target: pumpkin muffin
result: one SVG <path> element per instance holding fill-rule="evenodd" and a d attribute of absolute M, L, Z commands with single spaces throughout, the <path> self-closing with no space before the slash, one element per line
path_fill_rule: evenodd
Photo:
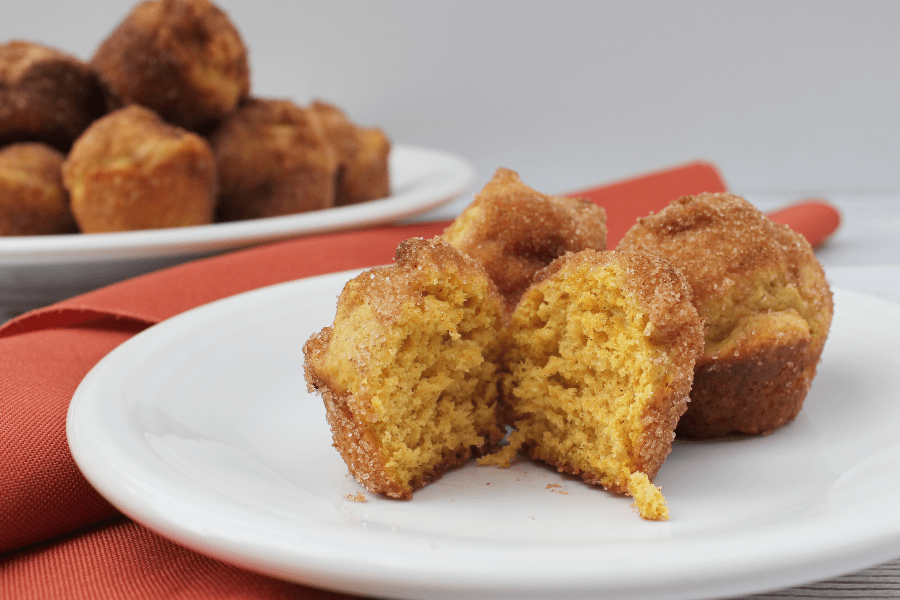
<path fill-rule="evenodd" d="M 207 141 L 198 135 L 167 123 L 149 109 L 135 104 L 108 114 L 92 124 L 76 141 L 63 166 L 63 182 L 70 195 L 72 211 L 81 231 L 85 233 L 113 232 L 212 224 L 216 197 L 216 171 L 214 157 Z"/>
<path fill-rule="evenodd" d="M 679 437 L 702 439 L 768 434 L 793 420 L 801 409 L 813 379 L 827 337 L 833 313 L 832 295 L 822 268 L 805 238 L 784 225 L 775 224 L 743 198 L 723 193 L 681 197 L 659 213 L 640 219 L 619 244 L 619 249 L 654 253 L 670 262 L 683 272 L 692 289 L 693 301 L 700 315 L 706 320 L 704 353 L 697 363 L 689 408 L 678 424 Z"/>
<path fill-rule="evenodd" d="M 51 147 L 40 143 L 19 143 L 0 148 L 0 236 L 45 235 L 76 233 L 78 229 L 70 210 L 68 194 L 63 186 L 61 170 L 64 159 L 63 154 Z"/>
<path fill-rule="evenodd" d="M 645 253 L 584 251 L 561 257 L 536 275 L 534 284 L 526 291 L 512 314 L 509 334 L 508 371 L 503 380 L 503 402 L 513 428 L 509 446 L 483 461 L 505 465 L 519 447 L 524 447 L 529 455 L 608 490 L 633 496 L 643 518 L 658 520 L 669 518 L 662 492 L 651 483 L 671 449 L 676 424 L 686 408 L 696 358 L 702 348 L 702 323 L 691 303 L 690 290 L 682 275 L 665 261 Z"/>
<path fill-rule="evenodd" d="M 111 100 L 121 106 L 136 103 L 147 107 L 161 115 L 168 122 L 193 131 L 207 131 L 237 107 L 239 102 L 249 94 L 250 78 L 247 50 L 238 31 L 226 13 L 209 0 L 147 0 L 137 4 L 109 36 L 98 46 L 91 61 L 111 93 Z"/>
<path fill-rule="evenodd" d="M 536 272 L 567 252 L 577 252 L 585 249 L 606 250 L 606 217 L 604 209 L 586 200 L 546 195 L 526 186 L 514 171 L 501 168 L 476 196 L 473 201 L 444 232 L 443 236 L 451 245 L 475 258 L 483 265 L 510 307 L 514 306 L 531 281 Z"/>
<path fill-rule="evenodd" d="M 498 332 L 502 330 L 502 299 L 480 265 L 442 240 L 413 238 L 400 244 L 394 265 L 368 270 L 347 283 L 338 300 L 334 323 L 311 337 L 305 345 L 305 375 L 310 391 L 318 392 L 324 400 L 334 443 L 354 477 L 370 491 L 401 499 L 411 499 L 413 492 L 471 457 L 492 449 L 503 436 L 497 411 L 502 345 Z"/>
<path fill-rule="evenodd" d="M 68 151 L 75 139 L 95 120 L 107 111 L 104 89 L 97 74 L 90 66 L 74 56 L 44 45 L 24 40 L 12 40 L 0 46 L 0 146 L 17 142 L 36 141 L 46 143 L 64 152 Z"/>
<path fill-rule="evenodd" d="M 390 196 L 390 183 L 389 160 L 391 145 L 389 138 L 378 128 L 362 127 L 351 122 L 343 111 L 335 105 L 320 101 L 315 101 L 309 106 L 322 123 L 326 136 L 337 152 L 338 166 L 335 183 L 335 206 L 341 206 L 365 202 Z"/>
<path fill-rule="evenodd" d="M 337 153 L 325 134 L 323 126 L 312 111 L 289 100 L 253 98 L 244 103 L 224 120 L 209 138 L 216 159 L 220 191 L 217 220 L 230 221 L 290 215 L 333 207 L 335 199 L 335 179 L 338 167 Z"/>

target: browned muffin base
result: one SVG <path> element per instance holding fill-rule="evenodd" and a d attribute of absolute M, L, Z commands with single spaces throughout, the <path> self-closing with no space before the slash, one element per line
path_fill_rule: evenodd
<path fill-rule="evenodd" d="M 722 438 L 732 436 L 769 434 L 793 420 L 800 412 L 815 374 L 818 355 L 809 353 L 809 337 L 796 337 L 780 345 L 759 347 L 738 358 L 723 357 L 713 361 L 701 359 L 696 367 L 689 411 L 677 422 L 676 435 L 689 439 Z"/>

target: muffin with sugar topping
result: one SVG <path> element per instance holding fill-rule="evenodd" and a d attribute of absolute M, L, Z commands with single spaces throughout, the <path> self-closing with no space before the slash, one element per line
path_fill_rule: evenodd
<path fill-rule="evenodd" d="M 665 261 L 645 253 L 584 251 L 562 256 L 536 275 L 535 283 L 526 291 L 512 314 L 509 330 L 508 374 L 503 377 L 503 403 L 514 429 L 508 446 L 481 462 L 505 464 L 521 446 L 529 455 L 608 490 L 633 496 L 643 518 L 658 520 L 669 518 L 662 492 L 651 483 L 671 449 L 676 423 L 685 410 L 696 360 L 702 346 L 702 323 L 691 301 L 690 290 L 682 275 Z"/>
<path fill-rule="evenodd" d="M 483 265 L 511 308 L 530 284 L 536 272 L 567 252 L 577 252 L 585 249 L 606 250 L 606 217 L 605 210 L 587 200 L 552 196 L 538 192 L 523 183 L 516 172 L 501 168 L 476 196 L 473 201 L 444 232 L 443 236 L 450 244 L 473 257 Z"/>
<path fill-rule="evenodd" d="M 833 312 L 832 296 L 823 270 L 806 239 L 786 226 L 774 223 L 744 199 L 727 193 L 687 196 L 674 201 L 660 213 L 640 219 L 619 244 L 619 249 L 649 252 L 665 258 L 683 272 L 691 287 L 695 306 L 706 322 L 704 355 L 698 360 L 688 409 L 678 425 L 678 436 L 700 439 L 771 433 L 794 419 L 802 407 L 815 373 L 828 334 Z"/>
<path fill-rule="evenodd" d="M 502 344 L 499 334 L 504 316 L 501 297 L 481 266 L 440 239 L 426 240 L 414 238 L 400 244 L 394 265 L 367 270 L 347 283 L 339 297 L 334 324 L 313 335 L 305 345 L 305 372 L 310 391 L 318 392 L 323 398 L 335 445 L 354 477 L 370 491 L 405 500 L 415 491 L 473 456 L 493 448 L 504 436 L 497 413 Z"/>

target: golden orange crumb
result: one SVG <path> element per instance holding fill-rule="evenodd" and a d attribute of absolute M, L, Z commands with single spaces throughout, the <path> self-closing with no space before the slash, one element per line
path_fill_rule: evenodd
<path fill-rule="evenodd" d="M 638 510 L 642 518 L 649 520 L 668 520 L 669 516 L 665 498 L 663 496 L 659 487 L 653 485 L 645 473 L 639 472 L 635 472 L 629 477 L 628 492 L 634 499 L 634 505 Z"/>

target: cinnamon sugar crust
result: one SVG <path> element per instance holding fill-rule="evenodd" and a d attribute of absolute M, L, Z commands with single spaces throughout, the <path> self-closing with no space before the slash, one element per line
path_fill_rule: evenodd
<path fill-rule="evenodd" d="M 737 196 L 721 193 L 682 197 L 657 214 L 640 219 L 621 241 L 618 249 L 650 252 L 665 258 L 683 272 L 691 287 L 694 305 L 706 321 L 704 354 L 697 364 L 689 408 L 677 427 L 679 436 L 702 439 L 770 433 L 792 420 L 802 407 L 824 346 L 833 313 L 832 297 L 823 271 L 806 239 L 785 226 L 773 223 L 747 201 Z"/>
<path fill-rule="evenodd" d="M 531 281 L 536 272 L 567 252 L 577 252 L 584 249 L 606 250 L 606 217 L 604 209 L 584 199 L 551 196 L 538 192 L 524 184 L 514 171 L 501 168 L 476 196 L 473 201 L 442 235 L 449 243 L 477 260 L 483 265 L 510 307 L 514 306 Z"/>

